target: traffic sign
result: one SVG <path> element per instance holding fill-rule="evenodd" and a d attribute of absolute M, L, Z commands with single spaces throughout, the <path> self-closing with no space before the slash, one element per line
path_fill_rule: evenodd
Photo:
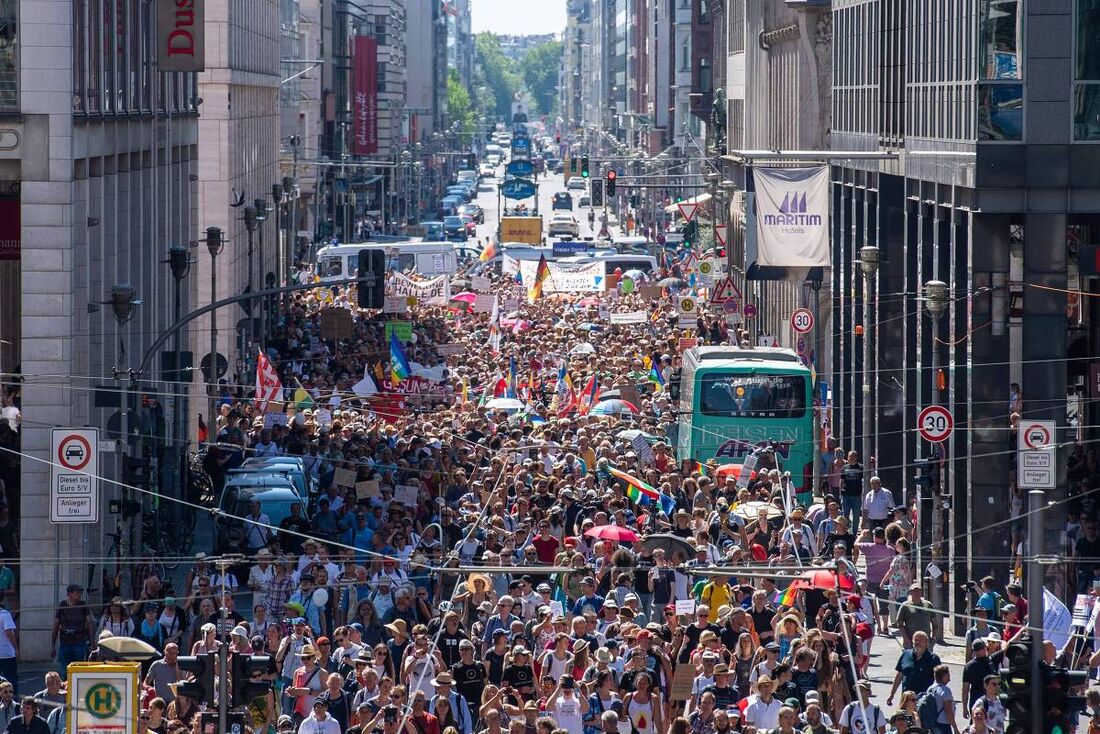
<path fill-rule="evenodd" d="M 933 405 L 923 409 L 918 417 L 918 430 L 922 438 L 933 443 L 939 443 L 944 441 L 951 435 L 954 425 L 953 417 L 949 410 L 943 406 Z"/>
<path fill-rule="evenodd" d="M 65 524 L 97 523 L 99 519 L 98 430 L 86 428 L 54 428 L 51 432 L 51 468 L 50 519 L 52 523 Z"/>
<path fill-rule="evenodd" d="M 678 202 L 678 208 L 681 214 L 684 218 L 685 222 L 690 222 L 694 217 L 700 205 L 696 202 Z"/>
<path fill-rule="evenodd" d="M 696 313 L 696 302 L 693 296 L 680 296 L 677 301 L 677 307 L 680 314 L 685 315 L 692 315 Z"/>
<path fill-rule="evenodd" d="M 721 225 L 716 225 L 714 228 L 715 237 L 718 245 L 725 248 L 727 241 L 727 229 L 728 225 L 723 224 Z"/>
<path fill-rule="evenodd" d="M 792 314 L 790 320 L 791 328 L 798 334 L 805 334 L 813 330 L 815 321 L 813 313 L 808 308 L 798 308 Z"/>
<path fill-rule="evenodd" d="M 747 303 L 744 307 L 743 311 L 745 318 L 754 318 L 757 313 L 757 307 L 752 303 Z"/>
<path fill-rule="evenodd" d="M 741 293 L 731 277 L 728 276 L 715 287 L 709 302 L 716 304 L 723 304 L 730 301 L 740 302 L 741 298 Z"/>
<path fill-rule="evenodd" d="M 1028 420 L 1020 422 L 1018 433 L 1017 478 L 1018 486 L 1022 489 L 1056 489 L 1057 468 L 1055 430 L 1056 426 L 1055 421 Z"/>

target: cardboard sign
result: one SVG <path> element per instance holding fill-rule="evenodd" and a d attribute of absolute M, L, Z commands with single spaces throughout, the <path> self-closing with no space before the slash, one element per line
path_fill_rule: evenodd
<path fill-rule="evenodd" d="M 479 293 L 473 305 L 473 309 L 475 313 L 492 313 L 496 300 L 496 296 L 493 294 L 487 294 Z"/>
<path fill-rule="evenodd" d="M 284 413 L 264 413 L 264 428 L 269 429 L 277 425 L 282 426 L 288 425 L 288 415 Z"/>
<path fill-rule="evenodd" d="M 635 290 L 644 300 L 649 301 L 664 300 L 663 290 L 660 286 L 652 285 L 641 285 Z"/>
<path fill-rule="evenodd" d="M 337 486 L 351 488 L 356 487 L 357 472 L 354 470 L 341 468 L 337 468 L 335 471 L 334 482 Z"/>
<path fill-rule="evenodd" d="M 630 383 L 617 386 L 622 400 L 629 402 L 634 405 L 640 407 L 641 403 L 641 397 L 635 385 Z"/>
<path fill-rule="evenodd" d="M 675 605 L 675 610 L 677 615 L 692 615 L 695 613 L 696 603 L 694 599 L 677 599 Z"/>
<path fill-rule="evenodd" d="M 654 451 L 652 447 L 642 434 L 636 434 L 632 440 L 631 443 L 641 462 L 646 465 L 655 463 L 656 460 Z"/>
<path fill-rule="evenodd" d="M 327 340 L 348 339 L 353 336 L 354 324 L 350 311 L 340 308 L 325 308 L 320 311 L 320 330 L 322 338 Z"/>
<path fill-rule="evenodd" d="M 394 489 L 394 500 L 403 505 L 414 508 L 417 506 L 419 498 L 419 487 L 411 485 L 396 485 Z"/>
<path fill-rule="evenodd" d="M 380 486 L 377 480 L 355 482 L 356 499 L 375 498 L 380 496 Z"/>
<path fill-rule="evenodd" d="M 383 313 L 404 314 L 408 309 L 408 298 L 405 296 L 384 296 Z"/>
<path fill-rule="evenodd" d="M 507 313 L 519 310 L 521 303 L 519 299 L 515 298 L 507 298 L 504 300 L 502 312 Z"/>
<path fill-rule="evenodd" d="M 471 278 L 471 289 L 480 293 L 488 293 L 491 289 L 491 281 L 488 277 L 476 275 Z"/>
<path fill-rule="evenodd" d="M 436 346 L 436 352 L 441 356 L 451 356 L 461 354 L 466 350 L 466 346 L 459 344 L 441 344 Z"/>
<path fill-rule="evenodd" d="M 563 603 L 559 600 L 552 600 L 550 603 L 551 614 L 552 618 L 560 616 L 564 617 L 565 613 Z"/>
<path fill-rule="evenodd" d="M 744 459 L 742 463 L 742 469 L 736 483 L 737 488 L 747 488 L 751 480 L 750 478 L 758 463 L 758 456 L 755 454 L 749 454 Z"/>
<path fill-rule="evenodd" d="M 681 663 L 676 666 L 670 690 L 670 699 L 673 701 L 685 701 L 690 700 L 695 673 L 693 666 L 689 663 Z"/>

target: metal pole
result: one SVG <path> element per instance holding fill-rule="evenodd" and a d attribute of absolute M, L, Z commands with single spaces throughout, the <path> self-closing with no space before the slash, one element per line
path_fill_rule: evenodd
<path fill-rule="evenodd" d="M 259 263 L 259 290 L 266 288 L 266 279 L 265 256 L 264 225 L 267 219 L 266 210 L 266 200 L 256 200 L 257 205 L 263 201 L 264 207 L 264 218 L 260 220 L 258 225 L 259 239 L 258 257 Z M 266 302 L 262 301 L 252 307 L 258 311 L 258 316 L 260 320 L 260 343 L 262 348 L 266 351 L 267 331 L 267 323 Z"/>
<path fill-rule="evenodd" d="M 822 400 L 819 414 L 814 426 L 813 439 L 814 454 L 813 461 L 813 484 L 811 491 L 815 497 L 819 493 L 822 477 L 822 451 L 824 447 L 819 444 L 819 440 L 821 433 L 821 425 L 820 416 L 824 414 L 825 406 Z M 811 285 L 814 295 L 814 333 L 813 338 L 814 362 L 819 366 L 821 357 L 819 350 L 821 331 L 820 297 L 821 281 L 811 281 Z M 813 387 L 816 395 L 821 378 L 821 372 L 817 371 L 817 383 Z"/>
<path fill-rule="evenodd" d="M 219 636 L 221 640 L 218 653 L 219 657 L 219 683 L 218 702 L 219 734 L 228 734 L 227 721 L 229 704 L 228 695 L 228 644 L 226 631 L 228 615 L 228 611 L 225 606 L 225 597 L 226 593 L 225 578 L 228 568 L 226 560 L 222 560 L 218 566 L 222 590 L 222 596 L 219 607 L 220 611 Z"/>
<path fill-rule="evenodd" d="M 215 413 L 216 409 L 218 380 L 217 345 L 217 314 L 211 310 L 210 348 L 209 359 L 209 373 L 207 389 L 209 398 L 207 423 L 208 429 L 208 443 L 213 443 L 216 438 L 217 433 Z M 210 287 L 211 291 L 211 303 L 217 302 L 217 292 L 216 288 L 217 280 L 216 273 L 217 249 L 212 249 L 211 254 Z"/>
<path fill-rule="evenodd" d="M 943 540 L 942 484 L 941 466 L 937 455 L 934 471 L 937 479 L 929 508 L 931 535 L 931 563 L 935 564 L 942 571 L 942 551 L 941 544 Z M 932 381 L 930 393 L 929 405 L 938 405 L 938 395 L 935 382 L 937 370 L 937 340 L 939 328 L 939 318 L 932 315 L 930 362 Z M 935 609 L 944 609 L 942 580 L 942 576 L 930 580 L 932 602 Z M 942 624 L 937 635 L 937 642 L 942 642 Z"/>
<path fill-rule="evenodd" d="M 1045 502 L 1045 492 L 1041 490 L 1031 490 L 1028 494 L 1028 554 L 1031 558 L 1027 575 L 1027 589 L 1029 605 L 1027 624 L 1031 629 L 1030 636 L 1032 644 L 1029 679 L 1032 683 L 1030 688 L 1031 732 L 1042 732 L 1042 696 L 1043 688 L 1041 684 L 1040 669 L 1043 647 L 1042 621 L 1044 617 L 1044 602 L 1043 567 L 1039 559 L 1044 551 L 1043 516 L 1041 512 Z"/>
<path fill-rule="evenodd" d="M 183 486 L 182 479 L 184 470 L 187 444 L 186 434 L 187 430 L 183 404 L 183 387 L 181 363 L 182 356 L 182 331 L 177 331 L 174 340 L 174 347 L 175 357 L 174 362 L 176 373 L 173 386 L 175 394 L 173 400 L 174 429 L 173 433 L 178 443 L 174 451 L 178 457 L 179 464 L 176 468 L 173 485 L 176 498 L 183 498 Z M 175 280 L 174 319 L 178 324 L 182 317 L 182 277 Z"/>
<path fill-rule="evenodd" d="M 862 364 L 861 374 L 862 380 L 861 398 L 862 408 L 862 427 L 860 441 L 861 451 L 864 464 L 862 492 L 865 496 L 869 489 L 871 452 L 870 427 L 872 419 L 871 412 L 871 386 L 869 380 L 870 346 L 870 323 L 871 319 L 870 302 L 870 294 L 872 274 L 864 271 L 863 284 L 863 314 L 862 323 L 863 327 Z M 861 520 L 857 517 L 855 521 L 858 526 Z"/>

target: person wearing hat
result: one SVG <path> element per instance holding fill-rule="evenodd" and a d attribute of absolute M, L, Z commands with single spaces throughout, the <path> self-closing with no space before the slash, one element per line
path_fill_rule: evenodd
<path fill-rule="evenodd" d="M 744 709 L 744 720 L 746 724 L 755 727 L 757 732 L 774 728 L 779 725 L 779 714 L 782 704 L 774 698 L 775 683 L 769 675 L 761 675 L 756 682 L 758 696 Z"/>
<path fill-rule="evenodd" d="M 841 734 L 860 734 L 864 732 L 875 732 L 879 734 L 885 734 L 887 719 L 879 706 L 870 702 L 871 692 L 871 681 L 867 679 L 860 679 L 857 684 L 858 699 L 851 702 L 842 710 L 839 721 L 840 730 Z"/>
<path fill-rule="evenodd" d="M 962 678 L 962 690 L 960 700 L 963 706 L 962 711 L 963 717 L 967 718 L 971 708 L 984 692 L 984 681 L 987 675 L 997 673 L 997 667 L 990 658 L 986 640 L 977 638 L 972 645 L 973 656 L 964 666 Z"/>
<path fill-rule="evenodd" d="M 66 597 L 56 609 L 51 640 L 51 649 L 56 650 L 58 663 L 61 670 L 66 670 L 69 662 L 81 662 L 86 659 L 94 632 L 94 621 L 87 605 L 83 599 L 84 588 L 78 584 L 69 584 L 66 590 Z"/>
<path fill-rule="evenodd" d="M 318 696 L 313 699 L 311 709 L 303 718 L 298 730 L 298 734 L 343 734 L 343 730 L 337 720 L 329 711 L 328 701 L 322 696 Z"/>
<path fill-rule="evenodd" d="M 733 676 L 732 672 L 726 663 L 717 663 L 713 669 L 714 682 L 702 690 L 704 693 L 708 692 L 714 695 L 716 708 L 724 709 L 730 708 L 736 705 L 740 698 L 737 688 L 732 684 Z M 704 673 L 706 667 L 704 658 Z"/>
<path fill-rule="evenodd" d="M 276 726 L 276 730 L 277 734 L 291 734 L 295 731 L 294 722 L 291 716 L 284 714 L 279 717 Z"/>
<path fill-rule="evenodd" d="M 320 655 L 312 644 L 307 643 L 301 647 L 298 657 L 302 664 L 293 673 L 291 683 L 284 691 L 284 695 L 291 700 L 291 713 L 302 719 L 310 715 L 311 703 L 320 696 L 325 687 L 328 673 L 320 667 L 319 662 Z"/>
<path fill-rule="evenodd" d="M 472 734 L 474 722 L 469 705 L 465 697 L 454 690 L 455 680 L 451 673 L 445 671 L 438 674 L 432 682 L 435 692 L 430 700 L 428 708 L 434 712 L 439 701 L 445 700 L 460 734 Z"/>
<path fill-rule="evenodd" d="M 590 607 L 596 614 L 600 613 L 605 599 L 596 593 L 596 582 L 593 576 L 584 576 L 580 583 L 581 593 L 574 605 L 572 612 L 574 616 L 580 616 L 584 614 L 585 607 Z"/>
<path fill-rule="evenodd" d="M 797 554 L 808 553 L 811 558 L 819 555 L 819 551 L 816 538 L 811 528 L 805 524 L 805 511 L 799 506 L 795 506 L 788 516 L 789 523 L 781 535 L 781 540 L 790 544 Z M 796 540 L 801 540 L 797 544 Z"/>
<path fill-rule="evenodd" d="M 909 731 L 913 724 L 913 717 L 908 711 L 900 710 L 893 713 L 889 719 L 889 727 L 886 734 L 905 734 Z"/>

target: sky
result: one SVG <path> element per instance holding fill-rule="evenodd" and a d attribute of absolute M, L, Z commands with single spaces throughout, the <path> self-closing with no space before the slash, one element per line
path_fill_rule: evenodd
<path fill-rule="evenodd" d="M 564 29 L 566 21 L 566 0 L 471 0 L 472 10 L 472 29 L 474 33 L 486 31 L 502 34 L 529 35 L 551 33 L 561 33 Z"/>

